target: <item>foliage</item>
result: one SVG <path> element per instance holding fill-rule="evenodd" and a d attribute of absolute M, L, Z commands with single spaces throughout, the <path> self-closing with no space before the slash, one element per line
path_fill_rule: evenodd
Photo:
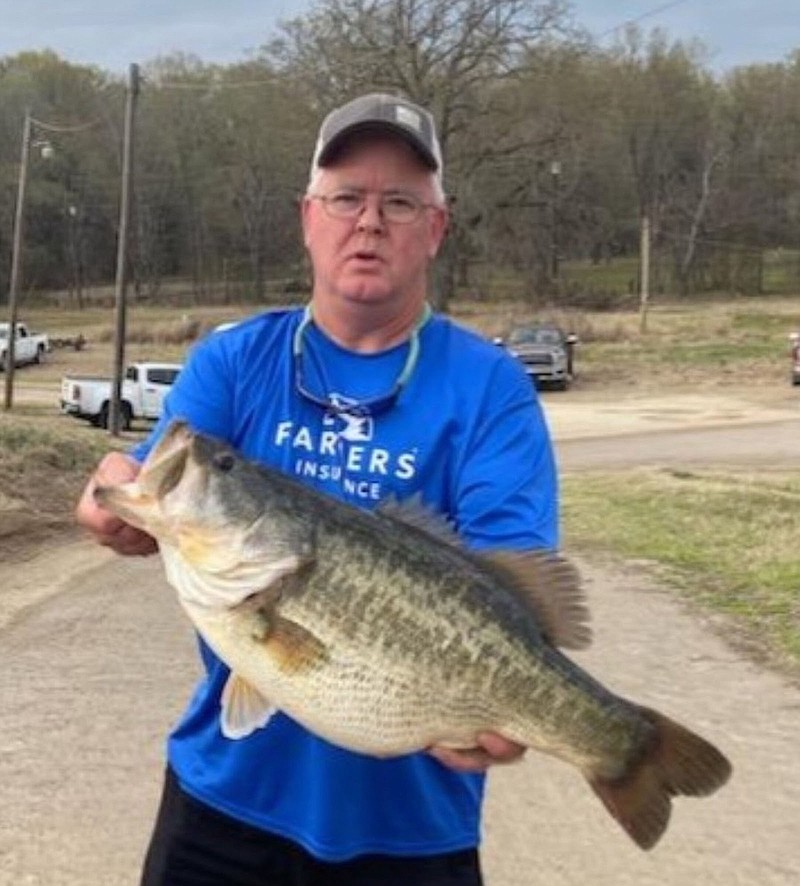
<path fill-rule="evenodd" d="M 195 303 L 269 301 L 277 289 L 306 291 L 308 280 L 297 216 L 319 120 L 335 104 L 367 89 L 406 95 L 432 108 L 440 127 L 453 220 L 435 285 L 442 304 L 458 294 L 523 295 L 534 305 L 546 301 L 611 307 L 638 292 L 639 224 L 647 214 L 653 229 L 653 293 L 735 292 L 749 295 L 798 291 L 800 264 L 795 248 L 800 220 L 800 53 L 779 64 L 749 66 L 715 79 L 704 65 L 704 48 L 629 28 L 612 48 L 601 48 L 570 26 L 568 4 L 554 0 L 318 0 L 306 14 L 284 24 L 279 35 L 248 60 L 222 67 L 180 54 L 147 62 L 137 111 L 131 273 L 136 298 L 159 301 L 179 278 Z M 49 161 L 34 149 L 29 169 L 22 291 L 60 290 L 79 307 L 91 288 L 114 281 L 125 85 L 121 79 L 43 51 L 0 59 L 0 280 L 8 279 L 22 122 L 25 109 L 57 131 L 34 127 L 35 144 L 47 139 L 54 150 Z"/>

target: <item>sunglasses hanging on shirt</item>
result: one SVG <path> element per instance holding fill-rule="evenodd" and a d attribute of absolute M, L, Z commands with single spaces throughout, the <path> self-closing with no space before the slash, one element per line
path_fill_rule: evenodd
<path fill-rule="evenodd" d="M 384 394 L 361 401 L 347 402 L 335 399 L 329 395 L 320 396 L 310 391 L 304 380 L 303 361 L 304 338 L 306 330 L 314 322 L 310 306 L 306 306 L 303 316 L 294 334 L 293 341 L 293 353 L 295 372 L 295 391 L 306 400 L 320 407 L 330 414 L 374 417 L 388 411 L 393 407 L 412 374 L 418 362 L 420 349 L 419 331 L 431 315 L 430 306 L 426 303 L 420 318 L 411 333 L 407 358 L 392 388 Z"/>

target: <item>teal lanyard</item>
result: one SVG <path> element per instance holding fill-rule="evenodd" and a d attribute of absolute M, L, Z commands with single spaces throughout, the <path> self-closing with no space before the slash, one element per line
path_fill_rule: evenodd
<path fill-rule="evenodd" d="M 337 403 L 328 396 L 321 397 L 308 390 L 303 379 L 303 357 L 304 335 L 313 320 L 311 305 L 306 306 L 301 320 L 294 333 L 292 350 L 295 368 L 295 388 L 302 397 L 331 413 L 375 416 L 387 411 L 393 407 L 416 367 L 420 353 L 420 331 L 432 314 L 430 305 L 426 302 L 420 316 L 410 335 L 408 355 L 401 371 L 391 389 L 385 394 L 356 403 Z"/>

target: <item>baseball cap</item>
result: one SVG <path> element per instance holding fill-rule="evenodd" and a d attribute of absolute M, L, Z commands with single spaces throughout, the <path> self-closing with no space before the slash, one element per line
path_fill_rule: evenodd
<path fill-rule="evenodd" d="M 328 166 L 348 137 L 357 132 L 370 131 L 383 131 L 395 134 L 406 141 L 416 152 L 424 163 L 442 179 L 442 155 L 432 115 L 425 109 L 405 99 L 382 93 L 371 93 L 354 99 L 329 113 L 321 125 L 312 162 L 312 173 L 316 168 Z"/>

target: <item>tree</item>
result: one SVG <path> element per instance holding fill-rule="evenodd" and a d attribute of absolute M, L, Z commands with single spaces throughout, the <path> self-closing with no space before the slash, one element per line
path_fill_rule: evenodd
<path fill-rule="evenodd" d="M 249 259 L 254 298 L 263 302 L 267 265 L 282 267 L 298 262 L 302 254 L 298 244 L 298 197 L 305 185 L 309 172 L 308 147 L 314 133 L 314 120 L 297 93 L 289 77 L 279 77 L 264 61 L 233 67 L 223 80 L 217 98 L 225 124 L 225 137 L 220 147 L 227 161 L 223 175 L 224 187 L 237 214 L 237 224 Z M 237 83 L 258 82 L 258 89 L 236 87 Z"/>
<path fill-rule="evenodd" d="M 105 199 L 104 183 L 93 174 L 103 149 L 97 139 L 103 123 L 98 98 L 113 81 L 97 69 L 69 64 L 51 52 L 28 52 L 0 60 L 0 217 L 0 272 L 5 276 L 8 265 L 11 218 L 16 202 L 16 186 L 22 125 L 26 110 L 45 125 L 34 123 L 25 212 L 25 288 L 32 286 L 63 287 L 72 279 L 71 235 L 81 236 L 83 257 L 88 261 L 92 253 L 85 230 L 70 230 L 69 206 L 81 205 L 81 225 L 86 217 L 84 210 L 90 201 Z"/>
<path fill-rule="evenodd" d="M 697 62 L 698 49 L 679 42 L 669 45 L 663 32 L 655 30 L 645 45 L 637 28 L 629 28 L 623 44 L 616 51 L 613 71 L 616 121 L 625 144 L 638 203 L 638 213 L 641 224 L 651 231 L 654 239 L 665 237 L 678 244 L 694 225 L 694 240 L 707 207 L 711 174 L 714 164 L 714 138 L 711 125 L 714 97 L 710 79 Z M 642 330 L 646 327 L 647 304 L 644 296 L 640 306 Z M 694 249 L 684 253 L 683 274 L 687 275 Z M 650 286 L 642 286 L 643 296 Z"/>
<path fill-rule="evenodd" d="M 506 120 L 490 139 L 485 137 L 489 120 L 496 125 L 499 118 L 493 106 L 500 85 L 520 76 L 526 50 L 564 27 L 567 6 L 558 0 L 322 0 L 311 14 L 284 25 L 282 38 L 265 47 L 265 55 L 305 88 L 308 104 L 321 115 L 333 105 L 364 91 L 385 91 L 401 94 L 431 109 L 437 120 L 449 190 L 459 197 L 453 208 L 451 230 L 445 249 L 437 295 L 438 307 L 444 309 L 455 290 L 457 270 L 475 223 L 469 196 L 480 168 L 517 147 L 508 141 Z M 478 140 L 482 146 L 477 153 L 471 148 Z"/>

